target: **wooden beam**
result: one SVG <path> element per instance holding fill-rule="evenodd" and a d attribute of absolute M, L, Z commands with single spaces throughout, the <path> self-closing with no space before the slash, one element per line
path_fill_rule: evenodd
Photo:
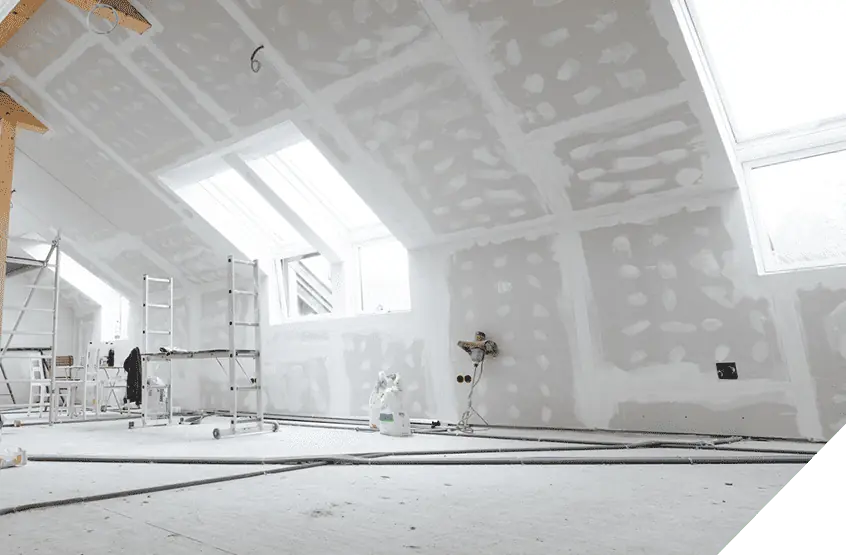
<path fill-rule="evenodd" d="M 142 14 L 135 9 L 129 0 L 65 0 L 70 3 L 87 12 L 92 11 L 97 4 L 102 4 L 110 6 L 117 12 L 119 17 L 118 24 L 123 27 L 133 31 L 139 34 L 142 34 L 151 28 L 151 24 L 146 20 Z M 110 8 L 98 7 L 94 12 L 94 14 L 113 23 L 114 21 L 114 13 Z"/>
<path fill-rule="evenodd" d="M 17 4 L 5 18 L 0 23 L 0 47 L 4 46 L 24 25 L 44 3 L 46 0 L 19 0 Z"/>
<path fill-rule="evenodd" d="M 0 119 L 10 122 L 27 130 L 43 134 L 49 129 L 46 126 L 25 108 L 18 103 L 6 93 L 0 90 Z"/>
<path fill-rule="evenodd" d="M 3 119 L 0 123 L 0 307 L 2 307 L 5 286 L 7 243 L 9 232 L 9 220 L 11 205 L 12 180 L 13 176 L 15 147 L 16 126 L 14 122 Z M 2 329 L 2 310 L 0 310 L 0 329 Z"/>

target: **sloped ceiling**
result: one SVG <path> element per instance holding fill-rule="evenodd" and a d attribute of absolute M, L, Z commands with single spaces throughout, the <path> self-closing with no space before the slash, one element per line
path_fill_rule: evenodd
<path fill-rule="evenodd" d="M 232 246 L 155 179 L 162 170 L 193 159 L 291 118 L 327 155 L 398 238 L 411 248 L 489 232 L 504 227 L 568 222 L 582 210 L 616 210 L 637 197 L 661 199 L 662 195 L 732 185 L 728 162 L 705 145 L 717 137 L 667 0 L 167 0 L 134 0 L 154 28 L 140 37 L 120 29 L 105 37 L 88 32 L 83 14 L 63 1 L 50 0 L 1 52 L 3 86 L 52 128 L 46 136 L 20 135 L 15 204 L 26 209 L 41 233 L 60 228 L 76 255 L 122 291 L 137 284 L 142 273 L 172 275 L 184 283 L 201 284 L 218 280 Z M 259 73 L 250 71 L 250 54 L 261 44 Z"/>

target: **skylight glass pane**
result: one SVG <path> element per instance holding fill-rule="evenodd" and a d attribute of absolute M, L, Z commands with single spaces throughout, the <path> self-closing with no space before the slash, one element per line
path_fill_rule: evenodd
<path fill-rule="evenodd" d="M 362 246 L 359 251 L 362 298 L 362 311 L 368 313 L 375 313 L 400 310 L 407 310 L 411 308 L 410 299 L 408 257 L 406 249 L 397 241 L 387 241 Z"/>
<path fill-rule="evenodd" d="M 774 271 L 816 266 L 846 263 L 846 151 L 842 151 L 754 169 L 750 173 L 749 185 L 755 211 L 756 224 L 760 229 L 763 249 L 768 249 L 764 258 L 766 271 Z"/>
<path fill-rule="evenodd" d="M 688 0 L 692 7 L 698 31 L 704 44 L 711 68 L 720 87 L 737 139 L 741 140 L 823 121 L 846 114 L 846 81 L 839 70 L 842 66 L 842 53 L 846 47 L 846 35 L 842 29 L 846 16 L 846 2 L 842 0 Z"/>
<path fill-rule="evenodd" d="M 210 178 L 175 188 L 175 192 L 233 244 L 237 248 L 252 259 L 276 255 L 284 252 L 286 247 L 293 243 L 304 242 L 299 235 L 269 203 L 234 170 L 226 170 Z"/>
<path fill-rule="evenodd" d="M 382 224 L 379 219 L 310 140 L 304 139 L 270 155 L 246 160 L 252 169 L 284 200 L 299 212 L 308 211 L 308 203 L 318 203 L 348 229 L 353 229 Z"/>

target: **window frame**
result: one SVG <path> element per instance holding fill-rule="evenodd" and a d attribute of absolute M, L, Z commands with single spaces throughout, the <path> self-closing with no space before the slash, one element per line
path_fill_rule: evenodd
<path fill-rule="evenodd" d="M 402 308 L 385 310 L 381 312 L 365 310 L 365 300 L 364 281 L 362 273 L 363 269 L 361 258 L 362 249 L 383 243 L 397 243 L 404 248 L 406 248 L 394 237 L 384 237 L 357 244 L 355 257 L 356 261 L 356 292 L 357 290 L 356 309 L 359 315 L 375 315 L 408 312 L 412 309 L 410 280 L 411 280 L 410 264 L 407 272 L 408 284 L 408 298 L 409 296 L 408 308 Z M 405 249 L 407 257 L 407 249 Z"/>
<path fill-rule="evenodd" d="M 769 235 L 761 220 L 755 193 L 749 185 L 752 172 L 756 169 L 782 163 L 786 163 L 838 152 L 846 151 L 846 115 L 838 116 L 780 130 L 739 139 L 732 113 L 732 107 L 713 65 L 706 37 L 697 18 L 695 2 L 688 0 L 671 0 L 685 42 L 693 59 L 693 63 L 704 90 L 707 102 L 711 110 L 737 179 L 749 228 L 758 275 L 773 275 L 801 271 L 830 269 L 846 265 L 846 255 L 824 261 L 792 265 L 776 264 L 775 254 L 769 247 Z"/>
<path fill-rule="evenodd" d="M 361 273 L 358 253 L 360 247 L 378 241 L 399 241 L 348 180 L 340 163 L 319 139 L 312 138 L 295 120 L 289 120 L 232 143 L 194 160 L 166 168 L 159 173 L 158 180 L 184 202 L 238 250 L 242 250 L 225 232 L 211 221 L 179 192 L 181 188 L 193 186 L 227 171 L 233 171 L 257 194 L 266 202 L 276 215 L 297 233 L 301 242 L 279 252 L 270 252 L 263 256 L 261 267 L 267 281 L 268 298 L 264 303 L 272 326 L 305 319 L 347 317 L 382 313 L 364 312 L 361 297 Z M 312 184 L 313 179 L 320 176 L 321 169 L 314 175 L 289 168 L 294 180 L 274 166 L 275 160 L 269 159 L 286 148 L 296 146 L 304 141 L 310 144 L 370 213 L 375 221 L 346 226 L 348 220 L 362 219 L 358 214 L 348 218 L 341 214 L 319 184 Z M 283 261 L 298 260 L 313 253 L 324 256 L 333 267 L 332 313 L 302 315 L 290 302 L 297 302 L 298 294 L 290 301 L 288 269 Z M 251 165 L 255 161 L 269 165 L 264 173 Z M 280 194 L 280 187 L 290 187 L 289 195 Z M 337 281 L 335 265 L 342 265 Z"/>

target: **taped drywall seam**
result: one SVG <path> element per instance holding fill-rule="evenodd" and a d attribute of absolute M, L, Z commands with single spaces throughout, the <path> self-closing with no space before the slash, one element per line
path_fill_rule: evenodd
<path fill-rule="evenodd" d="M 145 45 L 148 51 L 169 71 L 174 75 L 176 79 L 194 98 L 198 105 L 204 109 L 226 128 L 229 133 L 234 135 L 238 132 L 238 128 L 231 122 L 231 115 L 224 109 L 209 95 L 201 90 L 199 86 L 195 83 L 175 64 L 167 57 L 155 43 L 150 42 Z"/>
<path fill-rule="evenodd" d="M 215 251 L 219 256 L 224 257 L 230 252 L 237 249 L 201 218 L 184 219 L 181 209 L 184 205 L 173 195 L 167 194 L 162 187 L 155 183 L 130 164 L 113 149 L 109 144 L 102 140 L 70 111 L 64 107 L 19 66 L 16 61 L 4 56 L 0 55 L 0 62 L 9 67 L 14 75 L 43 99 L 65 118 L 65 120 L 113 160 L 116 164 L 149 190 L 156 197 L 184 222 L 186 226 L 209 246 L 224 244 L 227 248 Z"/>
<path fill-rule="evenodd" d="M 804 332 L 797 306 L 796 293 L 790 292 L 783 295 L 775 295 L 773 299 L 773 321 L 777 337 L 779 337 L 789 378 L 793 389 L 798 431 L 803 437 L 819 439 L 825 437 L 823 430 L 813 381 L 803 340 Z"/>
<path fill-rule="evenodd" d="M 267 62 L 271 63 L 289 87 L 303 100 L 310 110 L 315 121 L 335 137 L 339 144 L 357 164 L 351 169 L 355 179 L 347 179 L 355 182 L 357 192 L 399 240 L 409 245 L 417 233 L 429 240 L 434 239 L 434 233 L 418 207 L 401 187 L 396 186 L 401 180 L 376 163 L 372 156 L 366 152 L 335 111 L 334 106 L 326 102 L 309 90 L 299 76 L 267 37 L 246 14 L 234 0 L 216 0 L 255 43 L 267 45 L 264 51 Z M 370 183 L 385 183 L 371 189 Z M 406 230 L 415 230 L 407 234 Z"/>
<path fill-rule="evenodd" d="M 622 202 L 607 204 L 574 212 L 568 227 L 580 231 L 586 231 L 604 227 L 612 227 L 623 224 L 640 224 L 675 214 L 683 210 L 696 211 L 711 207 L 722 206 L 736 194 L 738 190 L 725 188 L 720 189 L 702 186 L 691 188 L 678 188 L 667 191 L 640 195 Z"/>
<path fill-rule="evenodd" d="M 601 336 L 596 325 L 592 325 L 592 314 L 593 294 L 586 261 L 580 235 L 575 232 L 561 233 L 553 244 L 554 258 L 560 267 L 562 278 L 562 293 L 559 302 L 570 341 L 569 349 L 573 367 L 573 395 L 575 416 L 588 428 L 610 428 L 610 423 L 617 409 L 617 399 L 601 388 L 603 368 L 601 346 L 593 341 Z"/>
<path fill-rule="evenodd" d="M 81 57 L 90 48 L 99 44 L 100 38 L 96 35 L 85 33 L 72 43 L 70 47 L 52 61 L 35 77 L 35 81 L 41 86 L 45 87 L 59 74 L 66 70 L 70 65 Z"/>
<path fill-rule="evenodd" d="M 685 88 L 681 87 L 620 103 L 610 107 L 581 115 L 540 129 L 534 130 L 527 135 L 527 139 L 533 143 L 543 144 L 554 143 L 608 123 L 618 122 L 627 118 L 635 118 L 640 119 L 674 106 L 687 103 L 689 94 Z"/>
<path fill-rule="evenodd" d="M 569 174 L 554 154 L 548 143 L 541 145 L 530 145 L 518 122 L 516 112 L 499 92 L 491 70 L 487 65 L 475 46 L 478 42 L 477 30 L 469 23 L 456 16 L 450 15 L 440 0 L 421 0 L 420 4 L 437 30 L 452 48 L 458 63 L 460 74 L 469 76 L 469 84 L 479 93 L 492 116 L 491 121 L 500 139 L 510 154 L 510 161 L 522 173 L 531 179 L 553 214 L 566 215 L 572 211 L 569 201 L 563 190 L 569 183 Z"/>
<path fill-rule="evenodd" d="M 377 83 L 409 69 L 422 66 L 428 63 L 445 60 L 451 54 L 438 35 L 433 34 L 413 42 L 406 48 L 398 54 L 359 72 L 331 83 L 315 93 L 324 102 L 334 105 L 351 94 L 361 86 L 372 83 Z"/>
<path fill-rule="evenodd" d="M 132 60 L 130 56 L 109 41 L 105 41 L 104 45 L 107 51 L 111 53 L 124 67 L 124 68 L 171 112 L 186 128 L 192 132 L 195 138 L 205 146 L 213 144 L 214 140 L 194 122 L 186 112 L 179 108 L 178 104 L 174 101 Z"/>

